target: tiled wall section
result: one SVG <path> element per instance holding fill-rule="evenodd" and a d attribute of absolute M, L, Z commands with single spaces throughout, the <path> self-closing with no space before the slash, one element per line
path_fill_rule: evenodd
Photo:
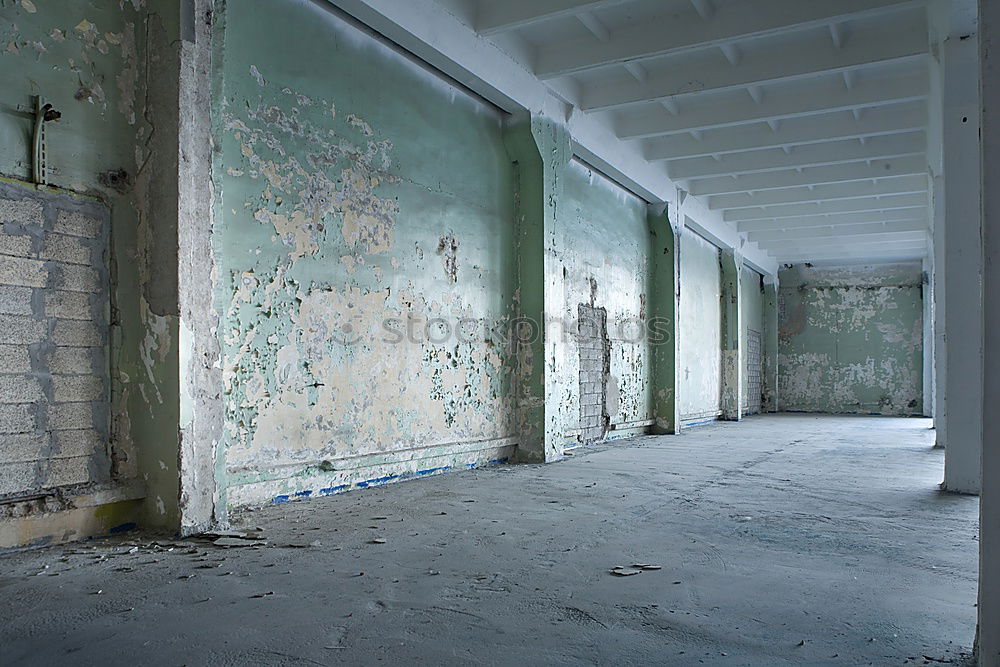
<path fill-rule="evenodd" d="M 109 481 L 111 465 L 108 450 L 109 379 L 108 358 L 109 287 L 107 263 L 108 210 L 95 201 L 0 182 L 0 432 L 0 497 L 20 496 L 67 485 Z"/>

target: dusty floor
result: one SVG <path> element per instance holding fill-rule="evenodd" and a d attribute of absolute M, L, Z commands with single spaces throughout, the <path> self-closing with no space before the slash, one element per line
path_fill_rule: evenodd
<path fill-rule="evenodd" d="M 567 462 L 545 466 L 506 466 L 455 474 L 244 513 L 236 523 L 261 529 L 268 546 L 224 549 L 196 541 L 150 546 L 152 538 L 135 535 L 0 557 L 0 663 L 5 665 L 108 664 L 189 665 L 383 663 L 408 664 L 818 664 L 926 664 L 928 659 L 961 662 L 974 637 L 978 499 L 938 493 L 944 454 L 933 449 L 928 420 L 780 415 L 694 428 L 681 437 L 647 437 L 579 450 Z M 638 562 L 663 566 L 628 578 L 609 574 L 610 567 Z"/>

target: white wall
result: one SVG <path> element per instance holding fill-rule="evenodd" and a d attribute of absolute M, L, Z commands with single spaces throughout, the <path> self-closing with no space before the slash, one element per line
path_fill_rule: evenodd
<path fill-rule="evenodd" d="M 686 228 L 681 236 L 680 263 L 680 384 L 678 392 L 679 412 L 683 422 L 694 422 L 717 418 L 721 411 L 721 280 L 718 247 Z"/>

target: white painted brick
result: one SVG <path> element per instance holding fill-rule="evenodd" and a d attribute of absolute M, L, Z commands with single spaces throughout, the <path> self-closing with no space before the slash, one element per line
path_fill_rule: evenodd
<path fill-rule="evenodd" d="M 93 322 L 77 320 L 56 320 L 50 339 L 56 346 L 89 347 L 96 347 L 103 344 L 100 330 Z"/>
<path fill-rule="evenodd" d="M 53 229 L 55 233 L 87 237 L 96 238 L 100 235 L 101 221 L 93 217 L 78 212 L 60 211 Z"/>
<path fill-rule="evenodd" d="M 14 199 L 0 199 L 0 223 L 10 223 L 41 226 L 44 222 L 42 206 L 40 202 L 28 199 L 12 200 Z"/>
<path fill-rule="evenodd" d="M 57 347 L 52 354 L 49 365 L 50 372 L 56 375 L 88 374 L 94 371 L 94 361 L 97 356 L 98 349 L 79 347 Z"/>
<path fill-rule="evenodd" d="M 68 319 L 81 320 L 88 320 L 92 319 L 90 299 L 90 293 L 52 290 L 44 294 L 46 316 Z"/>
<path fill-rule="evenodd" d="M 10 434 L 25 433 L 30 433 L 35 430 L 36 420 L 33 414 L 33 404 L 0 404 L 0 433 Z M 0 443 L 4 440 L 0 435 Z"/>
<path fill-rule="evenodd" d="M 31 376 L 19 375 L 2 375 L 0 379 L 0 403 L 32 403 L 43 399 L 43 393 L 37 379 Z"/>
<path fill-rule="evenodd" d="M 104 441 L 94 429 L 84 429 L 82 430 L 75 430 L 59 431 L 52 434 L 53 440 L 53 451 L 52 458 L 72 458 L 80 456 L 90 456 L 105 449 Z"/>
<path fill-rule="evenodd" d="M 37 260 L 0 255 L 0 284 L 34 287 L 46 287 L 48 274 L 42 261 Z"/>
<path fill-rule="evenodd" d="M 52 287 L 65 290 L 81 292 L 97 292 L 101 290 L 98 272 L 91 267 L 71 264 L 59 263 L 54 266 L 55 276 Z"/>
<path fill-rule="evenodd" d="M 94 411 L 93 404 L 89 402 L 74 402 L 53 404 L 48 407 L 47 427 L 51 431 L 90 429 L 94 426 Z"/>
<path fill-rule="evenodd" d="M 11 463 L 35 461 L 46 458 L 50 449 L 49 436 L 30 433 L 17 434 L 0 436 L 0 463 Z"/>
<path fill-rule="evenodd" d="M 0 345 L 0 372 L 7 373 L 30 373 L 31 369 L 29 353 L 27 347 L 12 345 Z"/>
<path fill-rule="evenodd" d="M 54 375 L 52 379 L 53 397 L 55 402 L 95 401 L 104 400 L 105 396 L 104 384 L 99 378 L 91 376 L 64 376 Z"/>
<path fill-rule="evenodd" d="M 29 236 L 21 235 L 0 234 L 0 254 L 22 257 L 28 257 L 32 256 L 32 240 Z"/>
<path fill-rule="evenodd" d="M 47 322 L 26 316 L 0 314 L 0 335 L 6 343 L 24 345 L 40 342 L 46 338 L 48 331 Z"/>
<path fill-rule="evenodd" d="M 48 234 L 45 238 L 42 250 L 39 256 L 41 259 L 58 261 L 73 264 L 90 265 L 92 261 L 92 250 L 85 240 L 78 237 L 53 234 Z"/>
<path fill-rule="evenodd" d="M 0 285 L 0 313 L 22 315 L 32 315 L 32 310 L 31 300 L 33 288 L 20 286 Z"/>

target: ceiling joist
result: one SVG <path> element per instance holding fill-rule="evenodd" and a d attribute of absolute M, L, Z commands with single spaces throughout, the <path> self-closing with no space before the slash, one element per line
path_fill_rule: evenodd
<path fill-rule="evenodd" d="M 644 153 L 650 161 L 669 160 L 715 155 L 787 146 L 803 145 L 848 139 L 905 133 L 925 129 L 927 122 L 926 106 L 915 104 L 902 107 L 889 106 L 871 111 L 859 121 L 849 114 L 838 114 L 833 117 L 794 119 L 769 132 L 763 132 L 761 128 L 730 128 L 718 130 L 698 141 L 688 136 L 668 137 L 649 142 Z"/>
<path fill-rule="evenodd" d="M 653 21 L 615 31 L 605 44 L 596 44 L 591 40 L 580 40 L 542 45 L 537 55 L 535 73 L 544 80 L 657 57 L 689 53 L 715 47 L 720 48 L 741 40 L 771 36 L 839 23 L 849 18 L 856 19 L 915 7 L 921 3 L 910 0 L 838 0 L 830 3 L 808 2 L 801 0 L 765 0 L 758 2 L 744 1 L 727 4 L 705 18 L 700 11 L 681 18 L 671 17 L 668 30 L 661 22 Z"/>

